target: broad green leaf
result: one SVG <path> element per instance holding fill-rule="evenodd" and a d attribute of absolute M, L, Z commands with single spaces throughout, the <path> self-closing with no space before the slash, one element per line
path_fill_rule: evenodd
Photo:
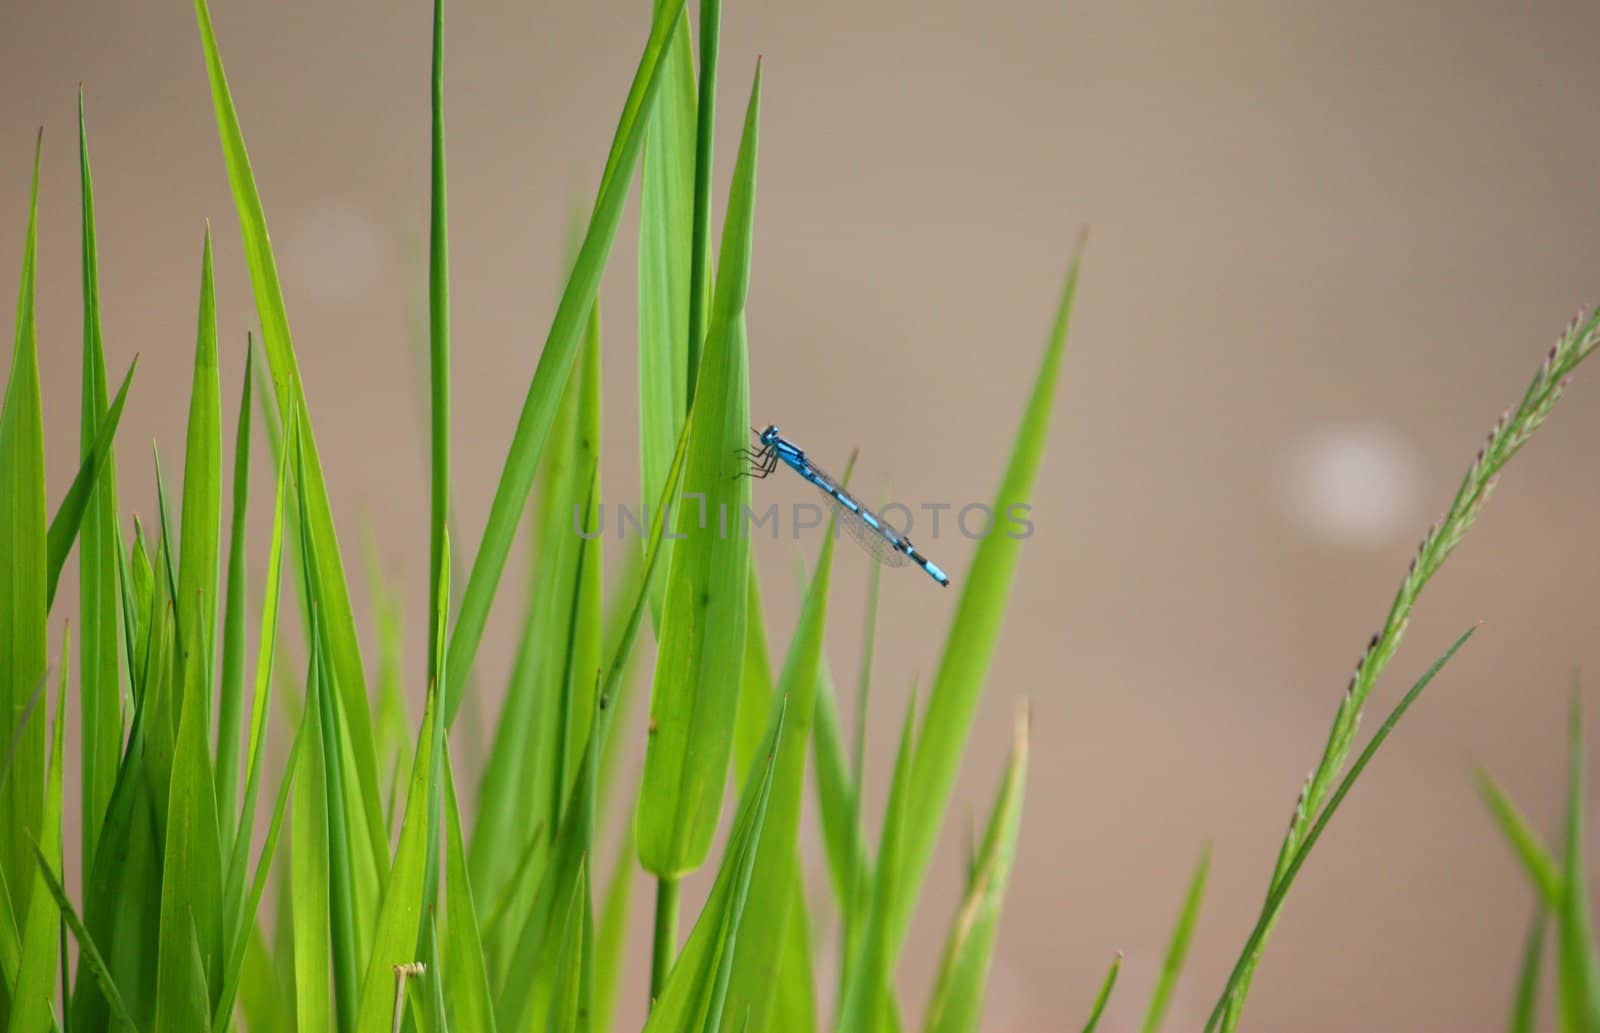
<path fill-rule="evenodd" d="M 39 866 L 38 870 L 78 947 L 83 966 L 91 973 L 102 993 L 106 995 L 117 1021 L 127 1027 L 137 1028 L 128 1010 L 98 947 L 71 903 L 60 877 L 53 869 L 42 847 L 36 846 L 36 856 Z"/>
<path fill-rule="evenodd" d="M 659 88 L 664 51 L 683 6 L 683 0 L 667 0 L 657 12 L 615 134 L 587 230 L 560 301 L 527 393 L 494 497 L 484 534 L 467 582 L 449 650 L 446 704 L 446 723 L 451 722 L 459 703 L 533 478 L 596 297 L 603 269 L 620 220 L 646 125 L 645 117 Z"/>
<path fill-rule="evenodd" d="M 772 707 L 773 718 L 763 747 L 744 780 L 740 802 L 714 883 L 687 941 L 649 1015 L 643 1033 L 719 1033 L 735 956 L 744 932 L 742 925 L 780 754 L 787 709 L 786 700 L 779 698 Z M 749 1025 L 741 1018 L 741 1029 Z"/>
<path fill-rule="evenodd" d="M 737 477 L 733 453 L 746 438 L 749 421 L 745 305 L 750 273 L 760 82 L 759 66 L 754 79 L 726 217 L 712 323 L 690 428 L 681 508 L 677 516 L 678 539 L 673 548 L 651 705 L 651 723 L 636 828 L 641 864 L 660 879 L 675 880 L 705 860 L 718 818 L 727 771 L 744 653 L 749 545 L 740 525 L 750 500 L 749 478 Z M 794 720 L 809 724 L 809 708 L 795 713 Z M 688 502 L 703 495 L 704 513 Z"/>
<path fill-rule="evenodd" d="M 1209 870 L 1210 851 L 1207 847 L 1197 863 L 1188 888 L 1183 906 L 1169 942 L 1161 973 L 1151 997 L 1142 1029 L 1144 1033 L 1156 1033 L 1160 1029 L 1188 951 L 1204 892 Z"/>
<path fill-rule="evenodd" d="M 1508 844 L 1517 856 L 1534 887 L 1547 907 L 1553 910 L 1559 908 L 1563 893 L 1561 872 L 1539 839 L 1516 807 L 1487 772 L 1480 770 L 1476 773 L 1480 792 Z"/>
<path fill-rule="evenodd" d="M 384 856 L 387 850 L 364 670 L 328 493 L 295 353 L 263 207 L 227 81 L 206 0 L 194 1 L 221 144 L 237 214 L 279 416 L 294 414 L 301 423 L 302 447 L 306 453 L 309 536 L 318 550 L 316 577 L 328 663 L 334 672 L 333 685 L 340 695 L 357 782 L 349 798 L 360 803 L 360 813 L 349 816 L 367 833 L 367 849 L 374 858 Z"/>
<path fill-rule="evenodd" d="M 222 970 L 222 868 L 214 777 L 209 758 L 207 709 L 201 674 L 190 664 L 182 698 L 180 722 L 173 756 L 163 859 L 160 934 L 162 947 L 157 982 L 156 1029 L 208 1029 Z"/>
<path fill-rule="evenodd" d="M 0 518 L 0 742 L 15 742 L 8 776 L 0 787 L 0 875 L 11 889 L 13 913 L 19 926 L 28 909 L 34 859 L 29 834 L 42 828 L 45 778 L 45 723 L 39 720 L 20 728 L 28 696 L 45 672 L 47 591 L 44 450 L 34 303 L 39 153 L 37 144 L 19 290 L 13 358 L 0 415 Z"/>
<path fill-rule="evenodd" d="M 90 500 L 97 484 L 101 464 L 110 460 L 115 433 L 137 361 L 136 359 L 129 369 L 113 404 L 104 417 L 98 433 L 50 524 L 47 537 L 48 544 L 47 605 L 52 605 L 62 569 L 73 544 L 79 537 Z"/>
<path fill-rule="evenodd" d="M 1007 534 L 991 534 L 981 541 L 964 585 L 929 696 L 925 719 L 918 735 L 913 784 L 916 790 L 892 938 L 896 951 L 903 939 L 927 872 L 999 636 L 1012 583 L 1021 554 L 1022 541 Z M 1077 284 L 1082 245 L 1081 238 L 1066 277 L 1047 347 L 1017 433 L 1008 465 L 992 507 L 995 513 L 1010 513 L 1013 506 L 1029 504 L 1043 455 Z"/>
<path fill-rule="evenodd" d="M 1095 1033 L 1108 1002 L 1117 980 L 1123 955 L 1119 951 L 1111 965 L 1097 995 L 1089 1017 L 1083 1029 L 1083 1033 Z"/>
<path fill-rule="evenodd" d="M 420 728 L 408 790 L 406 808 L 391 873 L 385 891 L 361 994 L 359 1015 L 355 1028 L 359 1033 L 384 1033 L 390 1022 L 394 966 L 415 961 L 422 909 L 426 859 L 429 781 L 431 777 L 435 730 L 434 713 L 439 704 L 438 693 L 430 693 Z"/>
<path fill-rule="evenodd" d="M 839 1033 L 871 1033 L 880 1027 L 880 1019 L 889 1004 L 894 961 L 889 937 L 896 895 L 898 874 L 913 793 L 910 779 L 913 768 L 917 703 L 914 691 L 908 699 L 879 843 L 878 862 L 858 942 L 841 991 Z M 947 946 L 944 970 L 934 992 L 943 994 L 951 980 L 950 950 Z M 936 997 L 929 1011 L 930 1029 L 941 1020 L 945 1002 Z"/>
<path fill-rule="evenodd" d="M 37 844 L 25 920 L 21 929 L 20 956 L 8 1029 L 14 1033 L 33 1033 L 54 1028 L 52 998 L 56 989 L 61 930 L 60 910 L 50 888 L 46 871 L 55 871 L 62 865 L 63 756 L 68 644 L 63 641 L 61 683 L 58 693 L 53 737 L 44 792 L 42 820 L 37 829 L 24 830 L 30 838 L 37 830 Z M 13 768 L 7 779 L 13 782 L 18 774 Z M 36 845 L 30 839 L 30 850 Z"/>
<path fill-rule="evenodd" d="M 1298 873 L 1346 796 L 1399 721 L 1437 674 L 1478 629 L 1476 625 L 1460 635 L 1411 687 L 1374 733 L 1314 821 L 1268 897 L 1205 1026 L 1205 1033 L 1216 1028 L 1239 982 L 1276 917 Z"/>
<path fill-rule="evenodd" d="M 819 669 L 813 741 L 818 812 L 832 888 L 846 929 L 852 928 L 859 916 L 869 865 L 859 810 L 859 784 L 852 775 L 850 763 L 847 759 L 839 721 L 838 704 L 832 679 L 825 663 Z"/>
<path fill-rule="evenodd" d="M 1600 971 L 1588 900 L 1587 880 L 1590 870 L 1585 861 L 1584 826 L 1584 752 L 1580 696 L 1575 688 L 1571 699 L 1569 723 L 1569 777 L 1561 894 L 1557 914 L 1559 953 L 1559 980 L 1562 1028 L 1577 1033 L 1600 1029 Z"/>
<path fill-rule="evenodd" d="M 660 498 L 677 441 L 686 418 L 692 220 L 694 211 L 695 77 L 687 11 L 680 9 L 662 61 L 662 83 L 650 111 L 641 165 L 638 261 L 638 385 L 642 500 Z M 651 610 L 658 626 L 665 584 L 658 579 L 651 587 Z M 670 540 L 663 547 L 670 558 Z"/>
<path fill-rule="evenodd" d="M 248 510 L 254 348 L 247 345 L 236 427 L 232 484 L 232 500 L 225 591 L 226 608 L 221 649 L 221 677 L 219 682 L 216 761 L 219 813 L 224 849 L 231 849 L 234 842 L 235 810 L 239 803 L 241 737 L 245 704 L 244 690 L 246 602 L 246 521 Z M 248 840 L 248 824 L 243 838 Z"/>
<path fill-rule="evenodd" d="M 178 637 L 183 649 L 186 691 L 198 691 L 201 696 L 201 727 L 209 733 L 216 638 L 221 482 L 221 439 L 220 392 L 211 236 L 208 224 L 205 234 L 201 270 L 199 314 L 184 469 L 178 584 L 175 600 L 180 617 Z"/>
<path fill-rule="evenodd" d="M 259 925 L 249 935 L 238 997 L 240 1010 L 243 1014 L 246 1030 L 294 1030 L 294 1003 L 292 991 L 286 982 L 282 971 L 283 961 L 292 962 L 292 951 L 288 936 L 275 941 L 279 946 L 276 953 L 269 952 L 263 930 Z M 288 914 L 288 900 L 281 900 L 277 909 L 279 916 Z"/>
<path fill-rule="evenodd" d="M 1538 1005 L 1538 995 L 1544 943 L 1549 912 L 1548 904 L 1540 902 L 1536 907 L 1523 952 L 1516 992 L 1508 1025 L 1508 1033 L 1533 1033 L 1536 1028 Z"/>
<path fill-rule="evenodd" d="M 449 1000 L 451 1018 L 456 1029 L 495 1033 L 496 1027 L 489 986 L 483 942 L 480 933 L 468 869 L 448 745 L 444 743 L 447 852 L 445 877 L 447 925 L 443 959 L 444 979 L 451 988 Z"/>
<path fill-rule="evenodd" d="M 117 512 L 115 449 L 108 448 L 96 465 L 96 473 L 80 531 L 79 593 L 80 617 L 78 625 L 81 740 L 81 783 L 82 873 L 93 872 L 101 822 L 109 805 L 122 748 L 123 721 L 120 670 L 117 575 L 121 545 Z M 81 88 L 79 95 L 79 146 L 82 224 L 83 341 L 80 451 L 85 459 L 96 452 L 102 424 L 108 420 L 107 367 L 101 332 L 98 287 L 98 262 L 94 199 Z"/>

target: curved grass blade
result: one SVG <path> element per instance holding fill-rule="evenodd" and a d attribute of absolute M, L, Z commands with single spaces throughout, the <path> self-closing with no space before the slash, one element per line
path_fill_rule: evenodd
<path fill-rule="evenodd" d="M 1559 908 L 1563 893 L 1561 873 L 1557 865 L 1519 811 L 1486 771 L 1478 770 L 1476 775 L 1481 795 L 1509 845 L 1517 856 L 1535 889 L 1547 908 L 1554 910 Z"/>
<path fill-rule="evenodd" d="M 359 643 L 327 488 L 299 370 L 264 211 L 217 44 L 207 0 L 193 0 L 224 159 L 240 225 L 243 246 L 280 418 L 292 412 L 300 422 L 306 469 L 304 491 L 308 497 L 309 535 L 317 547 L 316 577 L 322 612 L 321 623 L 335 690 L 341 694 L 357 790 L 349 796 L 360 804 L 360 813 L 350 816 L 366 832 L 368 852 L 375 858 L 388 854 L 375 752 Z"/>
<path fill-rule="evenodd" d="M 1022 541 L 1005 534 L 994 534 L 981 541 L 960 597 L 930 693 L 924 721 L 918 735 L 914 778 L 915 796 L 891 941 L 898 952 L 929 865 L 1001 629 L 1012 582 L 1019 561 Z M 1041 463 L 1072 311 L 1083 245 L 1080 237 L 1064 283 L 1050 337 L 992 511 L 1011 512 L 1010 507 L 1029 502 Z"/>
<path fill-rule="evenodd" d="M 731 476 L 730 457 L 746 438 L 749 421 L 745 303 L 749 282 L 761 78 L 759 65 L 754 78 L 725 224 L 713 321 L 689 434 L 682 507 L 676 523 L 680 539 L 674 544 L 651 703 L 651 727 L 635 828 L 642 865 L 660 879 L 671 883 L 704 862 L 719 815 L 730 753 L 745 642 L 749 542 L 736 526 L 749 502 L 749 479 Z M 686 500 L 703 493 L 704 511 L 698 512 Z M 794 717 L 809 724 L 809 712 Z"/>
<path fill-rule="evenodd" d="M 984 839 L 975 861 L 974 874 L 946 946 L 943 965 L 931 999 L 924 1026 L 928 1033 L 954 1033 L 981 1028 L 983 997 L 998 930 L 1000 914 L 1013 863 L 1020 824 L 1029 747 L 1029 719 L 1025 706 L 1018 716 L 1009 766 L 991 814 Z"/>
<path fill-rule="evenodd" d="M 431 150 L 429 282 L 430 402 L 430 563 L 429 614 L 448 611 L 449 599 L 441 599 L 439 577 L 445 527 L 450 512 L 450 411 L 451 403 L 450 346 L 449 259 L 443 79 L 444 46 L 443 0 L 434 0 L 431 85 Z M 436 647 L 430 635 L 428 669 L 431 673 L 440 665 Z"/>
<path fill-rule="evenodd" d="M 130 1014 L 113 977 L 97 945 L 72 905 L 60 878 L 52 868 L 42 848 L 35 844 L 36 858 L 40 873 L 79 949 L 79 955 L 110 1004 L 113 1014 L 118 1022 L 137 1033 L 137 1025 Z"/>
<path fill-rule="evenodd" d="M 1205 1026 L 1205 1033 L 1210 1033 L 1222 1019 L 1225 1008 L 1234 997 L 1235 991 L 1282 906 L 1295 878 L 1339 806 L 1390 733 L 1431 681 L 1478 629 L 1475 624 L 1455 640 L 1412 686 L 1375 732 L 1308 829 L 1307 834 L 1274 885 L 1253 929 Z"/>
<path fill-rule="evenodd" d="M 1089 1017 L 1083 1029 L 1083 1033 L 1095 1033 L 1109 1000 L 1117 980 L 1123 955 L 1119 951 L 1109 969 L 1096 998 Z"/>
<path fill-rule="evenodd" d="M 478 551 L 471 568 L 449 648 L 445 713 L 447 725 L 453 721 L 533 479 L 596 297 L 603 269 L 620 220 L 645 128 L 645 115 L 659 88 L 663 55 L 684 0 L 665 0 L 656 15 L 615 134 L 589 225 L 558 306 L 520 413 Z"/>
<path fill-rule="evenodd" d="M 1210 847 L 1204 850 L 1191 878 L 1180 915 L 1169 942 L 1161 973 L 1151 998 L 1142 1029 L 1144 1033 L 1156 1033 L 1160 1029 L 1185 960 L 1204 894 L 1210 863 Z"/>
<path fill-rule="evenodd" d="M 112 446 L 129 386 L 138 362 L 137 356 L 126 374 L 116 397 L 99 424 L 99 430 L 80 466 L 79 470 L 50 523 L 47 536 L 48 560 L 47 583 L 47 606 L 53 603 L 62 568 L 74 542 L 79 536 L 104 464 L 111 462 L 113 454 Z"/>
<path fill-rule="evenodd" d="M 16 918 L 26 915 L 34 862 L 26 830 L 41 828 L 45 779 L 45 728 L 43 722 L 21 723 L 28 695 L 46 671 L 47 553 L 44 452 L 35 309 L 35 277 L 40 146 L 37 142 L 18 298 L 15 341 L 10 376 L 0 408 L 0 508 L 0 741 L 16 742 L 10 777 L 0 787 L 0 875 L 13 892 L 12 904 Z"/>
<path fill-rule="evenodd" d="M 1380 627 L 1370 640 L 1338 704 L 1324 751 L 1306 786 L 1279 851 L 1271 886 L 1276 887 L 1310 820 L 1319 813 L 1353 746 L 1367 698 L 1397 649 L 1419 595 L 1473 525 L 1486 504 L 1501 471 L 1550 415 L 1580 364 L 1600 347 L 1600 308 L 1574 319 L 1547 353 L 1519 404 L 1501 414 L 1464 476 L 1443 518 L 1428 529 Z M 1258 957 L 1247 960 L 1221 1028 L 1227 1033 L 1236 1030 Z"/>
<path fill-rule="evenodd" d="M 293 982 L 298 1033 L 327 1033 L 334 1028 L 330 994 L 331 930 L 327 798 L 323 738 L 319 697 L 326 690 L 321 679 L 320 635 L 310 635 L 311 656 L 308 665 L 304 714 L 306 737 L 294 779 L 290 850 L 290 882 L 287 896 L 291 904 Z"/>

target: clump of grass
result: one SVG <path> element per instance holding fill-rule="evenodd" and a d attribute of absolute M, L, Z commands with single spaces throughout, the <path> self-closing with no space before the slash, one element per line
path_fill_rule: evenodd
<path fill-rule="evenodd" d="M 39 181 L 36 156 L 11 370 L 0 415 L 0 1018 L 8 1030 L 323 1030 L 608 1030 L 626 957 L 625 914 L 640 876 L 656 881 L 647 1030 L 898 1030 L 910 1020 L 894 979 L 994 654 L 1022 544 L 1002 534 L 985 538 L 967 572 L 925 702 L 910 694 L 881 831 L 873 842 L 862 827 L 864 702 L 872 684 L 877 578 L 871 580 L 849 748 L 824 653 L 834 536 L 825 536 L 782 662 L 775 672 L 747 540 L 699 524 L 689 494 L 737 512 L 750 488 L 726 470 L 749 425 L 747 298 L 752 276 L 762 76 L 754 69 L 715 263 L 710 219 L 721 4 L 702 0 L 692 28 L 684 0 L 658 0 L 585 227 L 510 442 L 485 527 L 475 539 L 449 524 L 452 473 L 444 10 L 435 0 L 431 57 L 428 336 L 430 474 L 427 695 L 415 726 L 403 714 L 396 606 L 378 571 L 380 658 L 362 657 L 341 548 L 267 225 L 206 0 L 194 0 L 219 136 L 248 266 L 261 342 L 243 354 L 224 555 L 223 360 L 206 228 L 180 506 L 170 508 L 158 462 L 159 519 L 128 533 L 118 513 L 114 440 L 133 367 L 112 397 L 99 316 L 94 194 L 81 100 L 79 130 L 83 303 L 81 466 L 48 523 L 33 293 Z M 1265 904 L 1210 1022 L 1235 1028 L 1260 953 L 1297 872 L 1374 752 L 1470 630 L 1420 679 L 1345 771 L 1363 708 L 1421 591 L 1477 516 L 1499 471 L 1550 412 L 1573 369 L 1600 344 L 1600 316 L 1569 328 L 1515 409 L 1497 424 L 1444 517 L 1430 532 L 1340 703 L 1325 752 L 1297 804 Z M 599 290 L 635 173 L 641 177 L 638 346 L 639 478 L 655 514 L 647 541 L 607 583 L 598 540 L 567 533 L 569 513 L 595 514 L 601 498 Z M 976 1029 L 1021 822 L 1030 733 L 1024 708 L 983 838 L 974 851 L 921 1025 L 936 1033 Z M 1600 1022 L 1600 989 L 1583 885 L 1577 732 L 1566 848 L 1557 865 L 1490 782 L 1485 792 L 1539 892 L 1512 1028 L 1530 1029 L 1547 914 L 1559 929 L 1563 1023 L 1579 1030 Z M 481 639 L 523 519 L 533 528 L 515 659 L 477 784 L 458 784 L 450 733 L 470 693 Z M 992 508 L 1027 501 L 1038 478 L 1075 296 L 1080 239 Z M 802 891 L 798 857 L 808 766 L 814 783 L 841 947 L 840 999 L 818 1002 L 813 970 L 818 912 Z M 69 642 L 64 631 L 53 707 L 44 704 L 55 589 L 72 549 L 79 557 L 77 811 L 63 799 Z M 257 415 L 275 476 L 258 638 L 247 643 L 246 526 Z M 1191 878 L 1143 1028 L 1159 1030 L 1200 912 L 1210 852 Z M 653 660 L 643 777 L 626 779 L 617 764 L 619 718 L 639 703 L 630 670 Z M 712 863 L 710 897 L 680 936 L 680 879 Z M 63 826 L 82 828 L 81 885 L 64 883 Z M 285 606 L 305 633 L 304 669 L 282 663 Z M 739 780 L 731 829 L 716 843 L 729 767 Z M 1084 1030 L 1094 1031 L 1116 982 L 1120 956 L 1107 973 Z M 622 825 L 621 852 L 601 871 L 598 844 L 609 825 Z M 289 740 L 282 768 L 268 770 L 268 738 Z M 276 913 L 260 912 L 275 877 Z"/>

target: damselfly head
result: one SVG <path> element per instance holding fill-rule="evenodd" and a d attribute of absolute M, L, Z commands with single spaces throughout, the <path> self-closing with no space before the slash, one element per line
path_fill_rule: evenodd
<path fill-rule="evenodd" d="M 779 429 L 776 424 L 766 426 L 765 430 L 760 432 L 759 439 L 762 444 L 770 446 L 779 438 Z"/>

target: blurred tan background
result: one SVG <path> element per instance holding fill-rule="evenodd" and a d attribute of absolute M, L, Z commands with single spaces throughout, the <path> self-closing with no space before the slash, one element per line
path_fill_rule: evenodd
<path fill-rule="evenodd" d="M 961 824 L 991 796 L 1017 696 L 1033 699 L 1036 744 L 1021 850 L 995 963 L 989 1030 L 1075 1029 L 1114 950 L 1128 955 L 1107 1029 L 1135 1029 L 1192 864 L 1205 842 L 1215 845 L 1211 889 L 1168 1029 L 1197 1030 L 1258 908 L 1284 824 L 1359 650 L 1382 616 L 1422 528 L 1441 511 L 1480 439 L 1575 310 L 1600 299 L 1600 138 L 1592 131 L 1600 12 L 1568 4 L 1518 12 L 1471 4 L 972 4 L 729 3 L 724 22 L 717 220 L 751 67 L 766 57 L 756 261 L 750 306 L 753 408 L 824 458 L 863 448 L 857 479 L 911 500 L 982 501 L 992 493 L 1037 361 L 1074 230 L 1092 230 L 1068 358 L 1024 563 L 937 867 L 900 974 L 910 1008 L 919 1013 L 958 880 Z M 1375 704 L 1384 707 L 1471 621 L 1486 624 L 1386 748 L 1305 871 L 1263 964 L 1246 1022 L 1258 1031 L 1491 1030 L 1503 1025 L 1531 896 L 1473 793 L 1470 765 L 1483 762 L 1548 831 L 1559 816 L 1566 683 L 1573 668 L 1597 668 L 1600 368 L 1591 368 L 1503 482 L 1486 516 L 1428 593 Z M 214 14 L 281 262 L 301 362 L 355 582 L 363 523 L 406 590 L 414 630 L 425 598 L 426 465 L 413 336 L 426 269 L 428 4 L 217 1 Z M 79 325 L 74 84 L 86 86 L 100 218 L 104 320 L 113 374 L 143 354 L 118 453 L 124 508 L 153 513 L 147 442 L 158 439 L 174 481 L 181 451 L 203 218 L 215 227 L 229 407 L 252 310 L 189 3 L 6 0 L 0 12 L 0 288 L 16 281 L 34 129 L 46 126 L 39 286 L 52 501 L 66 488 L 77 452 Z M 451 4 L 447 48 L 460 541 L 474 543 L 554 304 L 569 210 L 590 198 L 647 23 L 645 0 L 579 4 Z M 934 666 L 956 597 L 903 570 L 886 577 L 872 729 L 874 802 L 881 797 L 906 687 Z M 607 482 L 613 499 L 637 495 L 631 217 L 605 285 Z M 866 558 L 841 552 L 829 655 L 843 682 L 855 666 Z M 776 649 L 795 612 L 793 567 L 810 543 L 761 546 Z M 516 592 L 506 591 L 483 656 L 490 683 L 507 667 Z M 961 584 L 972 542 L 917 539 Z M 774 478 L 758 498 L 808 500 L 797 479 Z M 261 513 L 255 514 L 252 571 L 264 565 Z"/>

